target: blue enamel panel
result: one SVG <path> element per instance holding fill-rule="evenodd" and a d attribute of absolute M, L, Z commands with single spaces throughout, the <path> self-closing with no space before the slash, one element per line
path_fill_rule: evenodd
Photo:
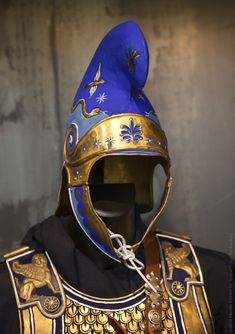
<path fill-rule="evenodd" d="M 84 205 L 83 198 L 84 190 L 82 186 L 76 186 L 69 188 L 69 190 L 70 200 L 72 205 L 73 211 L 77 221 L 83 230 L 93 243 L 102 251 L 110 257 L 114 259 L 115 260 L 119 261 L 116 255 L 110 248 L 108 244 L 104 241 L 100 239 L 97 233 L 90 222 L 90 221 L 86 214 L 85 203 Z"/>

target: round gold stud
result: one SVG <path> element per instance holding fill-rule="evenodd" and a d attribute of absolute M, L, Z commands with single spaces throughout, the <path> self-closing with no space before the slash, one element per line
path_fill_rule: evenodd
<path fill-rule="evenodd" d="M 150 310 L 148 314 L 148 318 L 150 322 L 154 325 L 156 325 L 160 323 L 161 319 L 161 317 L 158 311 L 154 310 Z"/>
<path fill-rule="evenodd" d="M 185 286 L 179 281 L 173 281 L 172 285 L 171 283 L 171 288 L 174 293 L 176 296 L 180 296 L 184 295 L 185 291 Z"/>
<path fill-rule="evenodd" d="M 43 304 L 45 310 L 49 312 L 55 312 L 60 306 L 60 302 L 58 298 L 54 296 L 49 296 L 48 298 L 47 296 Z"/>

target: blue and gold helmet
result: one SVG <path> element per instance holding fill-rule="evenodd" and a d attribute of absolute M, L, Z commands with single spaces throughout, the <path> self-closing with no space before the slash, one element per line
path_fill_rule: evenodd
<path fill-rule="evenodd" d="M 144 235 L 138 243 L 133 245 L 134 249 L 140 244 L 162 211 L 167 199 L 171 182 L 170 171 L 170 160 L 167 147 L 167 140 L 164 132 L 161 127 L 158 116 L 143 90 L 148 75 L 149 59 L 148 48 L 143 34 L 138 25 L 131 21 L 129 21 L 115 27 L 104 37 L 94 55 L 75 96 L 68 119 L 64 147 L 64 159 L 63 180 L 58 202 L 57 215 L 65 215 L 68 211 L 68 206 L 72 207 L 73 212 L 82 229 L 96 246 L 113 259 L 118 260 L 110 235 L 109 231 L 104 222 L 94 209 L 91 198 L 90 186 L 97 182 L 97 177 L 101 183 L 116 183 L 122 181 L 126 183 L 135 183 L 136 189 L 136 201 L 140 208 L 141 212 L 147 212 L 151 210 L 153 205 L 152 185 L 153 171 L 157 163 L 162 165 L 167 177 L 165 188 L 161 202 L 154 218 L 147 228 Z M 98 169 L 102 167 L 102 174 Z"/>

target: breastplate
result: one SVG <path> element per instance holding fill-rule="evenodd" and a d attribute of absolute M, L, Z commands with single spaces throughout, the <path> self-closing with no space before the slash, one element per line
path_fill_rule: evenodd
<path fill-rule="evenodd" d="M 110 333 L 133 333 L 146 334 L 146 320 L 151 321 L 152 314 L 146 314 L 146 304 L 149 300 L 144 286 L 127 296 L 105 299 L 87 295 L 75 289 L 59 276 L 47 252 L 39 252 L 25 247 L 5 256 L 15 294 L 20 320 L 20 334 L 47 334 Z M 161 303 L 162 307 L 162 314 L 161 333 L 168 334 L 190 334 L 213 333 L 213 324 L 204 288 L 201 270 L 196 255 L 190 242 L 184 239 L 159 232 L 156 236 L 160 247 L 161 255 L 161 264 L 162 278 L 160 282 L 162 293 Z M 118 324 L 119 328 L 118 332 L 114 324 Z"/>

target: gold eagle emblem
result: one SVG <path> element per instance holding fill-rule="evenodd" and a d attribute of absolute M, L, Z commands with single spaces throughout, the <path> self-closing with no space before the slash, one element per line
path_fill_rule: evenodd
<path fill-rule="evenodd" d="M 18 261 L 14 261 L 12 267 L 13 271 L 18 274 L 25 276 L 21 284 L 17 278 L 16 283 L 19 289 L 19 293 L 20 297 L 28 302 L 38 299 L 38 297 L 33 296 L 33 293 L 36 288 L 40 288 L 46 285 L 55 293 L 57 292 L 52 282 L 52 278 L 49 270 L 47 264 L 47 260 L 44 254 L 35 254 L 32 258 L 32 263 L 22 264 Z"/>
<path fill-rule="evenodd" d="M 190 276 L 185 279 L 185 281 L 190 281 L 196 279 L 199 273 L 198 268 L 194 260 L 193 264 L 188 258 L 190 254 L 191 250 L 188 244 L 184 244 L 182 243 L 180 248 L 176 248 L 169 242 L 164 241 L 162 244 L 165 254 L 168 267 L 169 273 L 167 280 L 172 280 L 173 278 L 173 272 L 175 268 L 183 270 Z"/>
<path fill-rule="evenodd" d="M 89 91 L 89 97 L 90 97 L 96 92 L 98 85 L 106 83 L 105 82 L 105 80 L 101 79 L 101 63 L 99 63 L 97 71 L 93 80 L 93 81 L 88 84 L 86 84 L 85 83 L 84 88 L 90 88 Z"/>

